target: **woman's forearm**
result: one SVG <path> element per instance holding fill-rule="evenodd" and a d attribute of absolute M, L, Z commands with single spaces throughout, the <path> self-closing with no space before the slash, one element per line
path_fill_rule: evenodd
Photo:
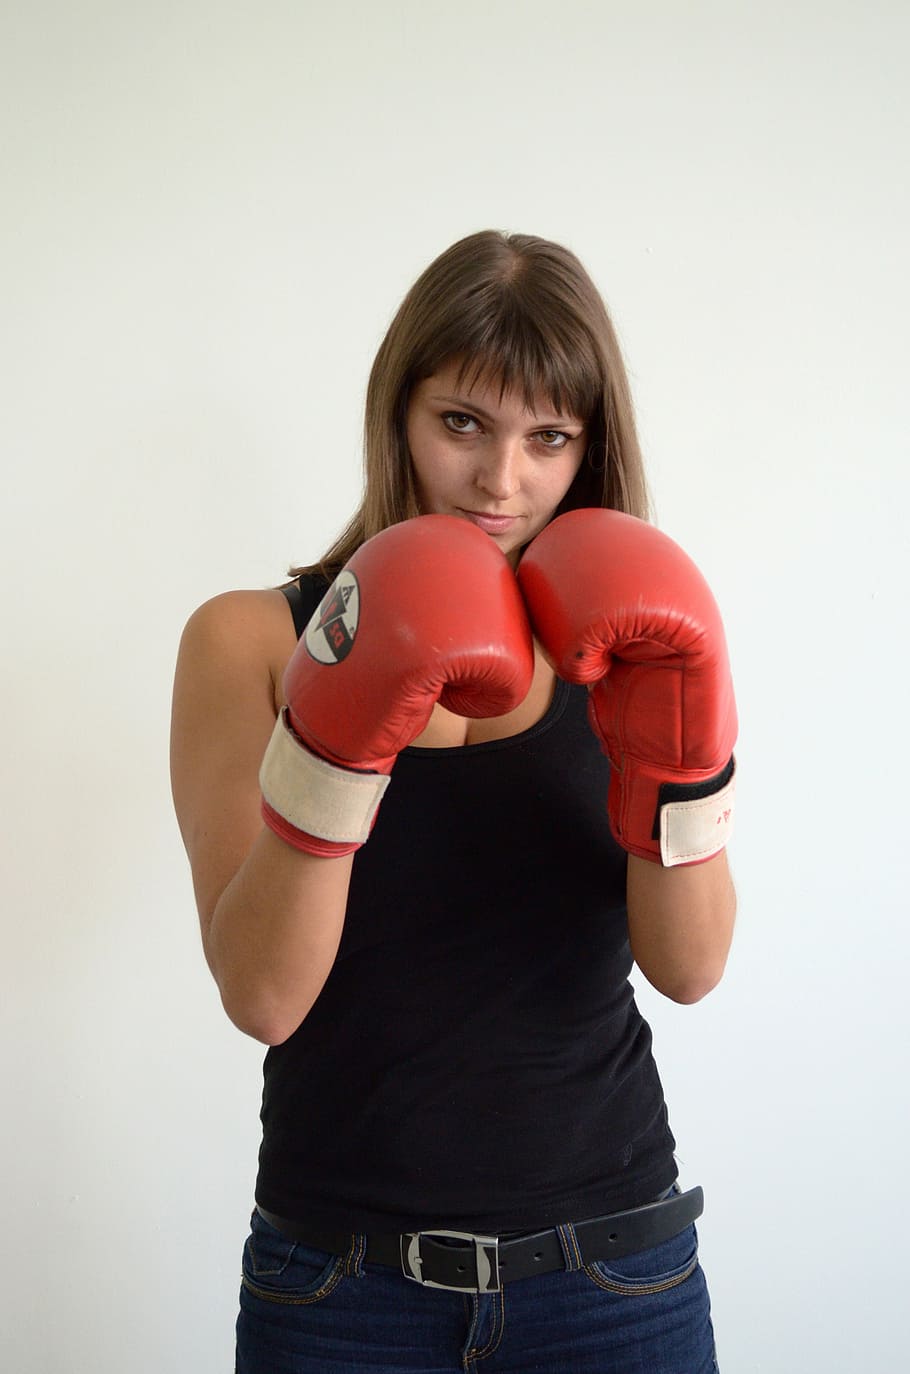
<path fill-rule="evenodd" d="M 634 856 L 629 856 L 627 886 L 630 942 L 634 958 L 652 986 L 672 999 L 685 1004 L 698 1001 L 716 985 L 723 973 L 732 938 L 736 907 L 736 898 L 725 850 L 704 863 L 690 866 L 665 867 Z"/>
<path fill-rule="evenodd" d="M 328 859 L 297 851 L 265 828 L 217 902 L 205 935 L 206 957 L 218 985 L 226 1012 L 240 1029 L 266 1044 L 279 1044 L 295 1031 L 312 1007 L 334 963 L 343 928 L 353 855 Z"/>

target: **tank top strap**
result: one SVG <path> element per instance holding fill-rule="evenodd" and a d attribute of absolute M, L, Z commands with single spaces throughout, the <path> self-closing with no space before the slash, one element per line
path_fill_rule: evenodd
<path fill-rule="evenodd" d="M 318 574 L 303 574 L 294 581 L 280 588 L 288 602 L 293 618 L 297 639 L 301 637 L 313 613 L 319 604 L 329 584 L 325 578 Z"/>

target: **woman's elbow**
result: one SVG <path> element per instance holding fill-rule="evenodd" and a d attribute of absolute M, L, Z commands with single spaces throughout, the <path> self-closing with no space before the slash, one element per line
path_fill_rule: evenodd
<path fill-rule="evenodd" d="M 256 1003 L 247 998 L 237 998 L 221 987 L 220 992 L 223 1007 L 232 1024 L 244 1034 L 270 1048 L 280 1046 L 292 1036 L 302 1023 L 309 1009 L 289 1008 L 269 1002 Z"/>
<path fill-rule="evenodd" d="M 713 962 L 686 969 L 654 970 L 640 965 L 647 980 L 658 992 L 680 1005 L 692 1005 L 702 1000 L 719 984 L 724 972 L 726 960 L 718 963 Z"/>
<path fill-rule="evenodd" d="M 661 989 L 668 998 L 681 1005 L 692 1005 L 702 1000 L 715 988 L 720 980 L 720 974 L 715 978 L 688 981 L 669 989 Z"/>

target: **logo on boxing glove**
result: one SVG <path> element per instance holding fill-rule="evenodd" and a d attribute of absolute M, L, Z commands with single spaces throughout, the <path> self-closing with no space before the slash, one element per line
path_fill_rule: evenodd
<path fill-rule="evenodd" d="M 355 575 L 347 570 L 341 572 L 332 584 L 307 626 L 304 637 L 307 650 L 316 661 L 325 665 L 337 664 L 346 658 L 354 643 L 359 617 L 359 586 Z"/>

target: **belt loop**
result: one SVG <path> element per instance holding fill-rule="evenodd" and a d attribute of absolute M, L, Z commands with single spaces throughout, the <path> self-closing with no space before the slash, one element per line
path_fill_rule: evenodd
<path fill-rule="evenodd" d="M 351 1236 L 351 1245 L 344 1260 L 344 1275 L 360 1278 L 364 1277 L 363 1262 L 367 1246 L 367 1235 L 358 1233 Z"/>
<path fill-rule="evenodd" d="M 559 1225 L 555 1228 L 559 1239 L 565 1263 L 565 1270 L 570 1272 L 581 1269 L 583 1263 L 576 1235 L 575 1228 L 571 1222 L 563 1225 Z"/>

